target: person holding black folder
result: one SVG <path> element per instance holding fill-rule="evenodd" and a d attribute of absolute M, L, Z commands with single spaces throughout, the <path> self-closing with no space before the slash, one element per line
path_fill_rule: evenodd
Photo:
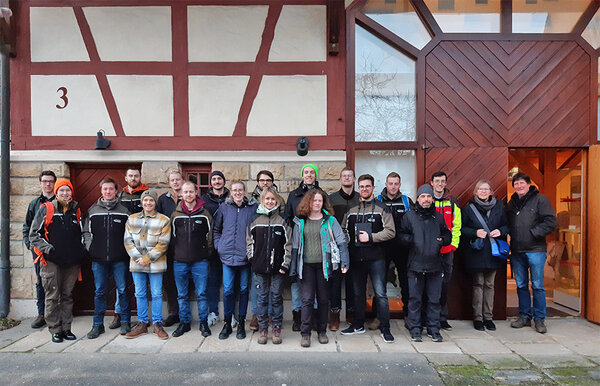
<path fill-rule="evenodd" d="M 349 241 L 349 251 L 353 273 L 353 278 L 355 301 L 355 315 L 353 323 L 340 333 L 346 335 L 361 334 L 365 332 L 364 326 L 366 302 L 366 286 L 369 275 L 375 294 L 373 301 L 377 303 L 377 316 L 380 321 L 380 329 L 384 342 L 391 343 L 395 340 L 390 331 L 389 312 L 389 307 L 386 288 L 386 266 L 384 242 L 395 238 L 395 227 L 393 217 L 385 205 L 375 199 L 373 194 L 374 188 L 374 177 L 365 173 L 358 178 L 360 201 L 358 205 L 351 208 L 345 215 L 342 226 Z"/>

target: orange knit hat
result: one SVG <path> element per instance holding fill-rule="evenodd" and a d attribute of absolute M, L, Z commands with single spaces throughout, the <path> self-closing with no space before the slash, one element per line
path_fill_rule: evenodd
<path fill-rule="evenodd" d="M 72 194 L 74 194 L 74 191 L 72 183 L 67 179 L 58 179 L 55 183 L 54 190 L 54 194 L 56 195 L 59 188 L 66 185 L 67 186 L 71 189 Z"/>

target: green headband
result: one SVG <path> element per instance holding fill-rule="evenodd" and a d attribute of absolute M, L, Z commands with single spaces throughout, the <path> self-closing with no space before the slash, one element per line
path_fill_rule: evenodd
<path fill-rule="evenodd" d="M 306 167 L 308 167 L 312 168 L 315 172 L 315 179 L 318 180 L 318 167 L 316 165 L 312 164 L 307 164 L 303 166 L 301 170 L 301 179 L 303 176 L 303 172 Z"/>

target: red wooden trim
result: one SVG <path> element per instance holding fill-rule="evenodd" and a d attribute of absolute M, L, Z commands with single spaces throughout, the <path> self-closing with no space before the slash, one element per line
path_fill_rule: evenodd
<path fill-rule="evenodd" d="M 596 0 L 590 3 L 577 22 L 572 31 L 573 34 L 577 35 L 581 35 L 587 26 L 594 16 L 596 12 L 600 6 L 600 2 Z"/>
<path fill-rule="evenodd" d="M 500 34 L 484 33 L 486 34 L 452 33 L 445 33 L 442 37 L 443 40 L 480 40 L 505 40 L 514 41 L 529 40 L 542 41 L 573 40 L 574 36 L 569 33 L 557 33 L 535 34 L 522 33 Z"/>
<path fill-rule="evenodd" d="M 266 19 L 260 47 L 255 62 L 255 69 L 250 76 L 239 112 L 237 121 L 232 137 L 246 136 L 248 118 L 252 109 L 253 103 L 258 93 L 263 75 L 260 67 L 267 63 L 270 49 L 274 36 L 276 25 L 282 10 L 282 4 L 270 6 L 268 12 Z"/>
<path fill-rule="evenodd" d="M 123 127 L 116 104 L 115 100 L 109 85 L 106 74 L 102 73 L 101 66 L 101 62 L 90 27 L 85 17 L 82 7 L 76 5 L 73 9 L 87 51 L 90 58 L 90 61 L 96 69 L 95 73 L 103 99 L 116 134 L 118 137 L 125 136 Z"/>
<path fill-rule="evenodd" d="M 420 148 L 416 141 L 399 141 L 397 142 L 355 142 L 354 146 L 356 150 L 412 150 Z"/>
<path fill-rule="evenodd" d="M 233 6 L 238 5 L 242 6 L 251 5 L 282 5 L 282 0 L 189 0 L 96 0 L 85 0 L 85 7 L 114 6 L 171 6 L 175 3 L 186 6 L 195 5 L 208 5 L 225 6 L 224 2 L 228 6 Z M 31 6 L 42 7 L 65 7 L 82 6 L 83 0 L 31 0 Z M 285 5 L 325 5 L 325 0 L 285 0 Z"/>
<path fill-rule="evenodd" d="M 136 137 L 130 136 L 128 137 L 114 137 L 110 138 L 112 142 L 109 151 L 114 150 L 197 150 L 209 151 L 214 150 L 275 150 L 296 151 L 296 136 L 246 137 L 242 139 L 232 139 L 232 137 L 190 137 L 183 141 L 178 137 L 166 137 L 144 136 Z M 12 139 L 13 149 L 24 150 L 89 150 L 94 149 L 94 138 L 86 136 L 67 137 L 63 136 L 36 136 L 34 137 L 17 137 Z M 337 136 L 322 136 L 308 137 L 310 142 L 311 150 L 345 150 L 345 135 Z"/>
<path fill-rule="evenodd" d="M 410 0 L 417 14 L 428 31 L 432 37 L 438 36 L 443 34 L 443 33 L 437 22 L 432 14 L 426 5 L 423 0 Z"/>
<path fill-rule="evenodd" d="M 346 124 L 345 143 L 347 163 L 350 167 L 355 168 L 355 56 L 356 52 L 355 43 L 355 18 L 358 11 L 367 1 L 356 0 L 346 12 L 346 50 L 347 54 L 346 59 L 346 88 L 345 107 Z"/>
<path fill-rule="evenodd" d="M 15 25 L 17 58 L 10 61 L 11 69 L 10 73 L 11 81 L 11 102 L 10 106 L 11 110 L 11 137 L 13 143 L 15 137 L 20 137 L 31 136 L 31 80 L 28 73 L 31 56 L 30 49 L 30 30 L 29 26 L 30 14 L 29 0 L 17 1 L 12 8 L 13 12 L 13 16 L 12 20 Z"/>
<path fill-rule="evenodd" d="M 189 136 L 189 78 L 187 72 L 188 56 L 187 11 L 187 7 L 179 3 L 175 3 L 171 9 L 172 47 L 172 62 L 173 92 L 173 101 L 174 137 L 185 137 Z"/>
<path fill-rule="evenodd" d="M 383 26 L 364 14 L 358 13 L 356 16 L 356 23 L 367 30 L 372 34 L 388 44 L 414 59 L 418 58 L 419 50 L 418 49 Z"/>
<path fill-rule="evenodd" d="M 501 0 L 501 11 L 500 15 L 501 19 L 500 24 L 500 33 L 504 35 L 504 34 L 508 34 L 512 33 L 512 0 Z"/>
<path fill-rule="evenodd" d="M 345 107 L 346 99 L 346 70 L 347 50 L 344 49 L 346 42 L 346 31 L 345 22 L 339 20 L 339 53 L 336 55 L 329 55 L 326 63 L 327 85 L 327 131 L 328 135 L 345 135 L 346 131 Z M 342 7 L 337 13 L 340 18 L 344 16 L 343 2 L 334 2 L 336 7 Z"/>
<path fill-rule="evenodd" d="M 368 0 L 354 0 L 347 8 L 346 10 L 347 14 L 351 13 L 355 14 L 354 13 L 362 10 L 367 3 Z"/>
<path fill-rule="evenodd" d="M 600 142 L 599 140 L 598 119 L 597 115 L 598 111 L 598 102 L 599 98 L 598 89 L 598 57 L 590 55 L 590 117 L 589 144 L 596 144 Z M 588 45 L 590 49 L 592 47 Z M 579 37 L 583 40 L 585 39 Z"/>

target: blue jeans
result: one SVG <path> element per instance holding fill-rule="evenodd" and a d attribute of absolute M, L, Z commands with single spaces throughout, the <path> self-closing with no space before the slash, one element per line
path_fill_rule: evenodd
<path fill-rule="evenodd" d="M 135 287 L 135 295 L 137 303 L 137 320 L 140 322 L 148 323 L 148 307 L 147 284 L 149 280 L 150 285 L 152 304 L 152 323 L 163 322 L 162 313 L 162 289 L 163 273 L 154 273 L 132 272 L 133 279 Z"/>
<path fill-rule="evenodd" d="M 224 314 L 225 318 L 232 316 L 234 312 L 236 296 L 235 289 L 236 276 L 238 276 L 239 284 L 239 299 L 238 318 L 245 318 L 247 314 L 247 309 L 249 297 L 249 292 L 248 288 L 250 272 L 250 266 L 228 266 L 223 263 L 223 292 Z"/>
<path fill-rule="evenodd" d="M 106 263 L 92 262 L 92 271 L 94 276 L 95 290 L 95 295 L 94 302 L 95 306 L 93 324 L 96 325 L 103 325 L 104 317 L 107 305 L 106 299 L 108 283 L 111 272 L 114 279 L 116 287 L 116 291 L 119 296 L 121 321 L 124 323 L 130 323 L 130 314 L 128 298 L 126 291 L 126 280 L 129 262 L 122 261 L 114 263 Z"/>
<path fill-rule="evenodd" d="M 268 316 L 271 315 L 274 327 L 282 327 L 283 309 L 282 286 L 284 275 L 279 273 L 269 274 L 263 274 L 253 273 L 253 287 L 256 298 L 257 307 L 256 316 L 257 314 L 260 329 L 267 329 L 269 322 Z"/>
<path fill-rule="evenodd" d="M 179 312 L 180 323 L 191 323 L 191 315 L 190 306 L 188 300 L 188 289 L 190 274 L 194 282 L 197 299 L 198 313 L 200 322 L 206 322 L 208 314 L 208 306 L 206 292 L 209 270 L 209 264 L 207 260 L 191 263 L 186 263 L 174 261 L 174 276 L 178 294 Z"/>
<path fill-rule="evenodd" d="M 209 263 L 210 267 L 210 273 L 208 278 L 207 291 L 207 295 L 208 307 L 209 311 L 219 315 L 219 308 L 220 292 L 222 281 L 223 272 L 222 271 L 222 264 L 219 258 L 218 257 L 214 258 L 211 258 Z"/>
<path fill-rule="evenodd" d="M 300 312 L 302 307 L 302 300 L 299 279 L 291 284 L 291 294 L 292 310 Z"/>
<path fill-rule="evenodd" d="M 252 314 L 257 316 L 261 315 L 258 304 L 258 299 L 259 295 L 257 292 L 257 283 L 255 283 L 255 279 L 256 275 L 261 275 L 256 273 L 252 273 L 251 278 L 250 297 Z M 273 315 L 273 308 L 272 299 L 269 297 L 267 297 L 268 305 L 268 315 Z"/>
<path fill-rule="evenodd" d="M 519 314 L 523 316 L 537 320 L 544 320 L 546 316 L 546 295 L 544 285 L 544 269 L 546 258 L 546 252 L 527 252 L 525 253 L 511 254 L 511 261 L 517 287 L 517 291 L 519 306 Z M 532 299 L 529 289 L 529 278 L 531 275 L 531 287 L 533 294 L 533 308 L 532 305 Z"/>
<path fill-rule="evenodd" d="M 375 294 L 373 301 L 377 303 L 377 317 L 380 322 L 380 329 L 390 328 L 389 304 L 387 296 L 386 279 L 386 259 L 379 259 L 372 261 L 352 261 L 352 278 L 354 286 L 355 302 L 354 326 L 360 327 L 364 326 L 366 302 L 366 288 L 368 275 L 371 281 Z"/>

